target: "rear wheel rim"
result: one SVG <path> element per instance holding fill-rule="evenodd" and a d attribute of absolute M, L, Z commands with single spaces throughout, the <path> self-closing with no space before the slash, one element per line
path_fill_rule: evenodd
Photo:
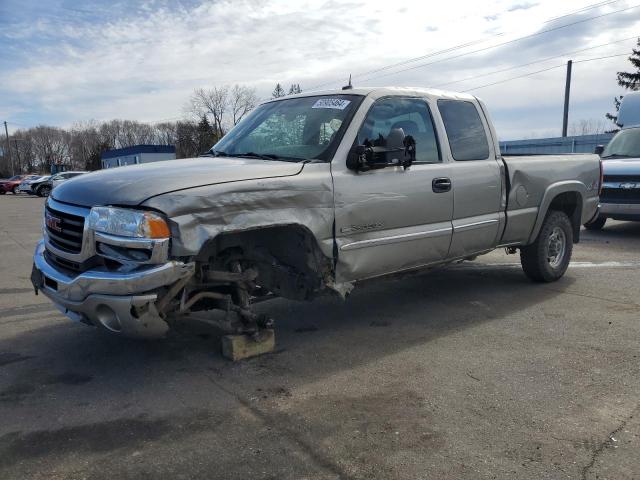
<path fill-rule="evenodd" d="M 546 248 L 546 253 L 547 261 L 552 268 L 558 268 L 564 261 L 566 254 L 566 244 L 567 242 L 565 233 L 563 229 L 557 226 L 553 228 L 553 229 L 548 238 Z"/>

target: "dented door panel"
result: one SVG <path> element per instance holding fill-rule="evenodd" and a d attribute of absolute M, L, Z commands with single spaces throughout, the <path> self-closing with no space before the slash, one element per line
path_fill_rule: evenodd
<path fill-rule="evenodd" d="M 395 167 L 358 173 L 347 171 L 334 172 L 336 212 L 336 241 L 339 253 L 337 272 L 338 281 L 356 280 L 439 261 L 446 258 L 451 238 L 451 218 L 453 206 L 453 192 L 433 193 L 432 180 L 438 177 L 447 177 L 449 173 L 449 164 L 419 164 L 405 170 Z"/>

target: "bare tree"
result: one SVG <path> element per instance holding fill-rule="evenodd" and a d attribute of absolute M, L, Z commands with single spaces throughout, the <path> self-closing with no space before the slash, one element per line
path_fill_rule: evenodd
<path fill-rule="evenodd" d="M 155 125 L 155 135 L 154 144 L 167 145 L 175 145 L 177 141 L 177 122 L 163 122 Z"/>
<path fill-rule="evenodd" d="M 195 90 L 190 99 L 190 110 L 196 118 L 201 119 L 203 115 L 209 117 L 213 126 L 217 138 L 221 138 L 224 134 L 224 121 L 226 112 L 229 105 L 229 86 L 223 86 L 221 87 L 214 87 L 210 89 L 199 88 Z"/>
<path fill-rule="evenodd" d="M 258 98 L 255 89 L 249 87 L 236 84 L 230 89 L 230 108 L 232 117 L 233 125 L 237 125 L 244 116 L 252 110 L 254 109 L 258 102 Z"/>
<path fill-rule="evenodd" d="M 30 130 L 32 138 L 33 146 L 34 163 L 42 170 L 48 170 L 52 164 L 63 164 L 68 162 L 69 158 L 69 145 L 70 133 L 60 128 L 41 125 Z"/>
<path fill-rule="evenodd" d="M 36 169 L 35 160 L 33 152 L 33 139 L 30 130 L 17 130 L 10 136 L 10 144 L 12 148 L 12 152 L 17 172 L 31 172 Z"/>
<path fill-rule="evenodd" d="M 604 120 L 598 119 L 582 119 L 572 123 L 569 128 L 569 134 L 572 136 L 586 135 L 601 134 L 606 132 L 607 128 L 607 124 Z"/>
<path fill-rule="evenodd" d="M 121 134 L 121 126 L 120 122 L 116 121 L 109 121 L 101 124 L 98 130 L 100 135 L 101 141 L 107 144 L 112 148 L 117 148 L 119 139 Z"/>

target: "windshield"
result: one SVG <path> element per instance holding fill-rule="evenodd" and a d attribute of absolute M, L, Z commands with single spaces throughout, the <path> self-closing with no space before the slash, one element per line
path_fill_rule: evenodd
<path fill-rule="evenodd" d="M 11 181 L 18 180 L 19 180 L 23 177 L 20 175 L 16 175 L 11 177 L 8 179 Z"/>
<path fill-rule="evenodd" d="M 617 157 L 628 158 L 626 157 L 633 158 L 640 157 L 640 128 L 630 128 L 617 133 L 609 143 L 603 152 L 602 158 L 613 158 Z"/>
<path fill-rule="evenodd" d="M 294 98 L 262 104 L 236 126 L 211 149 L 210 153 L 215 155 L 244 156 L 277 160 L 298 161 L 310 159 L 329 160 L 333 154 L 352 116 L 363 97 L 355 95 L 331 95 Z"/>

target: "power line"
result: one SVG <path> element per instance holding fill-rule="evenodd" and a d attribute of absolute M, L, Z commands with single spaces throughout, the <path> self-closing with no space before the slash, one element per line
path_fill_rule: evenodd
<path fill-rule="evenodd" d="M 29 126 L 15 122 L 11 121 L 6 121 L 6 123 L 13 125 L 15 125 L 21 127 L 30 128 Z"/>
<path fill-rule="evenodd" d="M 409 68 L 387 73 L 382 75 L 366 78 L 362 81 L 367 81 L 386 76 L 392 75 L 413 69 L 420 68 L 437 63 L 484 51 L 550 32 L 610 15 L 631 9 L 640 6 L 640 4 L 634 6 L 584 19 L 531 34 L 504 42 L 450 57 L 447 57 Z M 352 75 L 355 77 L 361 77 L 411 63 L 447 53 L 463 48 L 476 43 L 482 43 L 494 38 L 504 35 L 504 33 L 499 33 L 490 37 L 475 40 L 417 57 L 412 58 L 372 70 Z M 620 0 L 612 0 L 604 2 L 600 2 L 586 6 L 579 10 L 571 12 L 561 16 L 546 20 L 544 24 L 572 15 L 583 12 L 590 9 L 597 8 L 619 1 Z M 312 90 L 328 85 L 339 82 L 340 78 L 334 80 L 322 83 L 310 88 Z"/>
<path fill-rule="evenodd" d="M 438 88 L 466 81 L 484 77 L 532 65 L 545 62 L 550 60 L 595 49 L 638 38 L 635 36 L 626 38 L 586 48 L 563 53 L 561 54 L 548 57 L 525 63 L 490 72 L 461 79 L 443 83 L 432 86 L 431 88 Z"/>
<path fill-rule="evenodd" d="M 365 72 L 355 74 L 354 77 L 368 75 L 410 63 L 457 50 L 476 43 L 483 43 L 491 39 L 504 35 L 504 31 L 486 38 L 472 40 L 472 41 L 420 56 L 412 58 Z M 588 5 L 578 10 L 570 12 L 561 16 L 551 18 L 542 22 L 543 25 L 565 17 L 586 11 L 590 9 L 597 8 L 621 1 L 619 0 L 610 0 L 606 1 L 600 2 L 594 4 Z M 310 90 L 314 90 L 320 87 L 341 81 L 341 79 L 337 79 L 320 84 L 310 88 Z"/>
<path fill-rule="evenodd" d="M 556 17 L 549 19 L 544 23 L 547 23 L 558 20 L 562 18 L 565 18 L 574 14 L 581 13 L 590 9 L 601 7 L 612 3 L 616 3 L 620 0 L 609 0 L 586 6 L 578 10 Z"/>
<path fill-rule="evenodd" d="M 605 56 L 593 58 L 574 61 L 573 60 L 574 65 L 576 63 L 580 63 L 593 61 L 598 60 L 611 58 L 625 56 L 630 56 L 631 54 L 627 52 L 623 53 Z"/>
<path fill-rule="evenodd" d="M 483 43 L 491 39 L 504 35 L 504 31 L 488 37 L 473 40 L 469 42 L 457 45 L 421 56 L 412 58 L 399 62 L 381 67 L 376 69 L 354 74 L 353 76 L 356 77 L 368 75 L 417 61 L 436 56 L 463 48 L 476 43 Z M 550 18 L 542 22 L 543 25 L 547 23 L 595 8 L 598 8 L 612 3 L 616 3 L 621 0 L 608 0 L 589 5 L 582 8 L 557 17 Z M 312 90 L 341 81 L 341 79 L 337 79 L 319 84 L 310 88 Z"/>
<path fill-rule="evenodd" d="M 465 47 L 477 43 L 483 43 L 489 39 L 498 37 L 504 35 L 504 32 L 499 33 L 483 39 L 479 39 L 442 50 L 421 56 L 412 58 L 407 60 L 356 75 L 354 76 L 363 76 L 389 69 L 394 67 L 403 65 L 435 56 Z M 616 3 L 621 0 L 609 0 L 586 6 L 581 9 L 567 13 L 561 16 L 549 19 L 542 22 L 543 25 L 557 20 L 563 18 L 595 8 L 598 8 L 609 4 Z"/>
<path fill-rule="evenodd" d="M 610 12 L 580 20 L 567 24 L 541 31 L 494 45 L 463 53 L 453 56 L 435 60 L 430 62 L 384 74 L 363 79 L 363 82 L 388 76 L 393 75 L 407 71 L 432 65 L 438 63 L 459 58 L 517 42 L 523 40 L 572 26 L 574 25 L 583 23 L 607 16 L 637 8 L 640 6 L 640 3 L 631 7 Z"/>
<path fill-rule="evenodd" d="M 461 92 L 468 92 L 495 85 L 526 77 L 534 75 L 548 71 L 554 69 L 567 66 L 563 62 L 562 64 L 556 65 L 543 69 L 502 80 L 464 90 Z M 572 63 L 581 63 L 598 60 L 629 55 L 629 53 L 624 53 L 613 55 L 593 58 L 576 61 Z"/>

